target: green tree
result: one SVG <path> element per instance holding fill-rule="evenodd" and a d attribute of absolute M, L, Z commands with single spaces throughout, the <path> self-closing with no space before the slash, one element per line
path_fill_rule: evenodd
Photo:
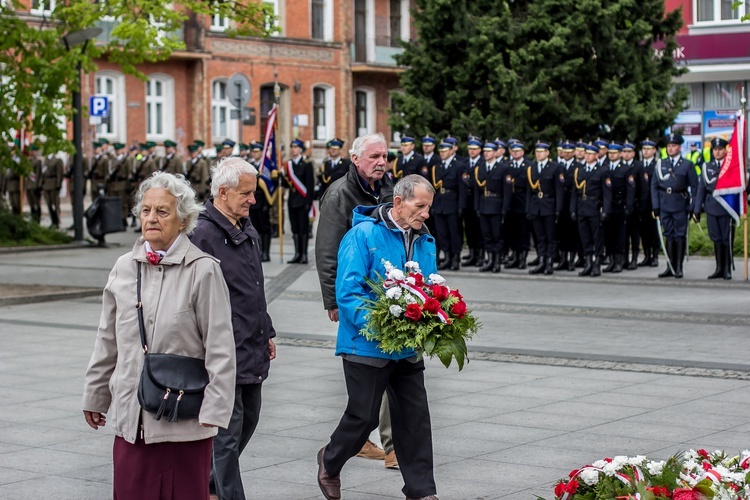
<path fill-rule="evenodd" d="M 73 145 L 65 139 L 65 131 L 59 126 L 64 118 L 70 119 L 74 112 L 70 105 L 70 93 L 78 84 L 78 64 L 87 72 L 96 71 L 95 59 L 102 58 L 120 66 L 124 73 L 146 78 L 137 69 L 138 63 L 164 61 L 176 50 L 185 49 L 185 43 L 178 35 L 178 30 L 189 16 L 217 14 L 235 21 L 231 36 L 267 36 L 272 29 L 272 6 L 261 2 L 224 0 L 207 1 L 197 0 L 170 1 L 166 0 L 57 0 L 55 10 L 47 17 L 33 18 L 18 12 L 24 9 L 19 0 L 11 0 L 0 7 L 0 32 L 5 33 L 0 42 L 0 83 L 1 87 L 0 114 L 0 171 L 11 168 L 23 171 L 28 169 L 29 163 L 23 155 L 21 164 L 15 163 L 4 144 L 12 144 L 17 130 L 23 130 L 32 137 L 43 139 L 51 150 L 75 151 Z M 101 25 L 106 18 L 117 20 L 107 41 L 93 40 L 85 45 L 66 47 L 63 38 L 66 34 Z"/>
<path fill-rule="evenodd" d="M 687 90 L 674 84 L 674 78 L 685 71 L 675 65 L 671 52 L 676 48 L 675 36 L 682 23 L 680 10 L 666 13 L 663 0 L 551 0 L 477 1 L 418 0 L 415 15 L 417 38 L 406 45 L 398 62 L 408 68 L 400 78 L 405 94 L 393 94 L 399 112 L 391 117 L 393 127 L 419 132 L 450 133 L 464 137 L 472 133 L 487 138 L 515 136 L 528 142 L 605 135 L 612 138 L 638 140 L 648 136 L 658 136 L 674 119 L 683 106 Z"/>

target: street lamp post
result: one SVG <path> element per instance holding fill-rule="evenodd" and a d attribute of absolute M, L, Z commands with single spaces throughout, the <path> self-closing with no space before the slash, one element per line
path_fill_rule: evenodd
<path fill-rule="evenodd" d="M 74 240 L 78 243 L 83 242 L 83 188 L 84 184 L 82 154 L 82 123 L 81 80 L 82 63 L 79 58 L 76 67 L 76 83 L 72 95 L 72 104 L 75 111 L 73 119 L 73 139 L 75 146 L 75 151 L 73 170 L 74 196 L 73 200 Z M 70 51 L 72 47 L 83 44 L 81 52 L 85 52 L 88 42 L 102 32 L 102 28 L 88 28 L 69 33 L 62 38 L 67 50 Z"/>

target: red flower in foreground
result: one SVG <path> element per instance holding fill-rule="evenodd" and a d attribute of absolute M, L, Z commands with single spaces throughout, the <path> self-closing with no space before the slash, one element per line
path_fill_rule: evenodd
<path fill-rule="evenodd" d="M 440 285 L 431 285 L 431 291 L 434 298 L 439 301 L 443 301 L 449 297 L 449 291 L 447 287 Z"/>
<path fill-rule="evenodd" d="M 423 305 L 424 309 L 430 313 L 435 314 L 439 311 L 441 305 L 439 301 L 433 298 L 427 298 Z"/>
<path fill-rule="evenodd" d="M 668 489 L 668 488 L 661 486 L 656 486 L 652 487 L 646 488 L 653 493 L 655 497 L 660 498 L 658 497 L 665 498 L 670 498 L 670 493 Z"/>
<path fill-rule="evenodd" d="M 571 478 L 576 477 L 579 473 L 579 469 L 573 469 L 569 474 L 569 478 Z"/>
<path fill-rule="evenodd" d="M 697 454 L 701 457 L 705 459 L 706 459 L 710 458 L 709 453 L 704 449 L 699 449 L 698 451 L 697 449 Z"/>
<path fill-rule="evenodd" d="M 451 310 L 452 314 L 456 317 L 460 319 L 466 315 L 467 311 L 467 307 L 465 302 L 461 300 L 455 304 L 453 306 Z"/>
<path fill-rule="evenodd" d="M 421 307 L 417 304 L 409 304 L 406 309 L 404 316 L 413 321 L 418 321 L 422 316 L 422 311 Z"/>
<path fill-rule="evenodd" d="M 701 500 L 701 494 L 691 489 L 680 488 L 673 491 L 672 500 Z"/>
<path fill-rule="evenodd" d="M 707 461 L 703 461 L 702 464 L 703 469 L 706 471 L 708 471 L 712 469 L 713 467 L 711 463 Z"/>
<path fill-rule="evenodd" d="M 457 299 L 462 299 L 463 297 L 461 293 L 456 289 L 452 290 L 451 290 L 449 294 L 451 296 L 459 298 Z"/>
<path fill-rule="evenodd" d="M 422 274 L 418 273 L 412 273 L 408 276 L 415 278 L 415 286 L 422 287 L 425 285 L 424 278 Z"/>
<path fill-rule="evenodd" d="M 556 485 L 554 489 L 554 493 L 556 498 L 561 498 L 565 492 L 565 488 L 566 484 L 563 482 L 561 482 Z"/>
<path fill-rule="evenodd" d="M 575 494 L 575 493 L 578 488 L 580 483 L 577 481 L 573 479 L 568 482 L 565 488 L 565 491 L 571 495 Z"/>

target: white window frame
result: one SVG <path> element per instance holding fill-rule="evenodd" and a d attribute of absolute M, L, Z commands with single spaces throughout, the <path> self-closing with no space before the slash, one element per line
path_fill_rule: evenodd
<path fill-rule="evenodd" d="M 389 140 L 392 145 L 396 145 L 400 143 L 401 132 L 399 131 L 393 130 L 393 128 L 389 126 L 390 131 L 389 132 Z M 388 109 L 391 110 L 393 109 L 393 92 L 397 93 L 402 94 L 404 93 L 403 89 L 393 89 L 388 93 L 389 97 L 388 104 Z"/>
<path fill-rule="evenodd" d="M 97 137 L 107 139 L 111 142 L 118 141 L 125 143 L 127 142 L 126 109 L 125 77 L 123 73 L 111 70 L 102 70 L 95 73 L 94 88 L 94 95 L 106 96 L 109 98 L 110 114 L 113 118 L 110 122 L 111 128 L 111 132 L 103 132 L 101 125 L 97 126 Z M 113 90 L 112 94 L 107 94 L 103 80 L 100 84 L 99 79 L 111 79 L 113 82 Z M 97 82 L 100 88 L 100 92 L 97 92 Z"/>
<path fill-rule="evenodd" d="M 283 25 L 280 13 L 282 5 L 281 4 L 282 0 L 262 0 L 263 3 L 267 3 L 273 5 L 273 14 L 275 17 L 274 26 L 280 28 L 280 32 L 275 32 L 270 36 L 278 37 L 283 35 Z"/>
<path fill-rule="evenodd" d="M 325 90 L 325 105 L 324 112 L 325 124 L 323 133 L 318 133 L 318 130 L 312 130 L 312 136 L 315 143 L 325 143 L 328 139 L 332 138 L 336 131 L 335 114 L 336 105 L 335 94 L 335 88 L 331 85 L 327 83 L 317 83 L 311 86 L 311 114 L 312 118 L 310 122 L 311 127 L 315 127 L 315 90 L 320 89 Z"/>
<path fill-rule="evenodd" d="M 33 15 L 47 16 L 51 14 L 54 10 L 56 6 L 56 0 L 39 0 L 40 5 L 41 3 L 41 8 L 33 8 L 33 0 L 31 3 L 30 13 Z"/>
<path fill-rule="evenodd" d="M 705 21 L 698 21 L 698 0 L 692 0 L 693 14 L 693 21 L 694 25 L 703 27 L 706 26 L 716 26 L 737 25 L 742 24 L 741 20 L 743 16 L 749 13 L 746 8 L 746 3 L 744 0 L 738 9 L 738 19 L 721 19 L 721 4 L 722 0 L 712 0 L 713 4 L 713 19 Z"/>
<path fill-rule="evenodd" d="M 323 0 L 323 37 L 321 41 L 331 42 L 334 38 L 333 31 L 334 19 L 333 4 L 333 0 Z M 312 1 L 309 2 L 310 16 L 310 20 L 312 23 Z M 310 27 L 310 36 L 312 39 L 312 24 Z"/>
<path fill-rule="evenodd" d="M 397 37 L 400 41 L 409 41 L 410 37 L 410 29 L 409 18 L 410 14 L 409 9 L 409 0 L 399 0 L 400 24 L 400 32 L 395 34 L 390 32 L 390 11 L 389 13 L 389 21 L 388 26 L 390 39 L 392 40 Z M 390 10 L 390 2 L 388 2 L 389 10 Z"/>
<path fill-rule="evenodd" d="M 370 133 L 376 132 L 377 115 L 376 96 L 376 90 L 370 87 L 356 87 L 354 90 L 354 94 L 355 128 L 357 124 L 357 111 L 356 92 L 362 92 L 366 94 L 366 117 L 365 132 L 359 129 L 355 130 L 357 136 L 361 136 Z"/>
<path fill-rule="evenodd" d="M 160 73 L 156 73 L 148 75 L 148 80 L 145 84 L 146 118 L 146 138 L 151 141 L 158 142 L 162 142 L 169 139 L 174 140 L 175 126 L 174 80 L 171 76 Z M 161 111 L 162 129 L 161 134 L 157 131 L 149 133 L 149 126 L 156 127 L 156 114 L 151 114 L 151 109 L 155 113 L 155 109 L 158 104 L 162 105 Z M 162 96 L 149 95 L 150 86 L 157 82 L 161 83 L 162 91 Z"/>
<path fill-rule="evenodd" d="M 235 109 L 228 97 L 226 86 L 228 78 L 223 77 L 212 80 L 211 85 L 211 136 L 214 143 L 221 142 L 228 138 L 237 142 L 239 133 L 238 129 L 240 120 L 231 118 L 231 111 Z M 226 118 L 226 129 L 223 134 L 219 127 L 217 120 L 218 114 L 224 111 Z M 215 90 L 224 85 L 224 98 L 216 97 Z"/>

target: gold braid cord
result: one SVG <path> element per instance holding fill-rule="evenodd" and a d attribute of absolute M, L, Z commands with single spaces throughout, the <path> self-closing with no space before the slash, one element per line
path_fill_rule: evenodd
<path fill-rule="evenodd" d="M 540 181 L 541 179 L 534 183 L 532 179 L 532 167 L 530 166 L 528 167 L 527 168 L 527 176 L 531 190 L 532 189 L 540 190 Z"/>
<path fill-rule="evenodd" d="M 485 187 L 487 183 L 487 180 L 484 181 L 480 181 L 478 177 L 478 175 L 479 167 L 475 168 L 475 180 L 478 187 Z"/>
<path fill-rule="evenodd" d="M 577 177 L 579 169 L 577 167 L 574 172 L 574 180 L 576 188 L 583 191 L 582 193 L 585 197 L 586 185 L 586 180 L 583 180 L 583 181 L 579 183 Z"/>
<path fill-rule="evenodd" d="M 442 180 L 438 181 L 436 181 L 435 173 L 437 166 L 433 166 L 432 173 L 432 181 L 433 185 L 436 190 L 442 188 L 443 184 Z"/>
<path fill-rule="evenodd" d="M 397 164 L 398 166 L 398 159 L 397 159 L 393 161 L 392 166 L 393 175 L 395 179 L 400 179 L 403 175 L 403 169 L 402 171 L 398 171 Z"/>
<path fill-rule="evenodd" d="M 258 180 L 258 187 L 262 190 L 267 201 L 268 201 L 269 205 L 273 205 L 275 200 L 274 201 L 275 195 L 271 195 L 264 180 L 263 179 L 259 177 Z"/>

